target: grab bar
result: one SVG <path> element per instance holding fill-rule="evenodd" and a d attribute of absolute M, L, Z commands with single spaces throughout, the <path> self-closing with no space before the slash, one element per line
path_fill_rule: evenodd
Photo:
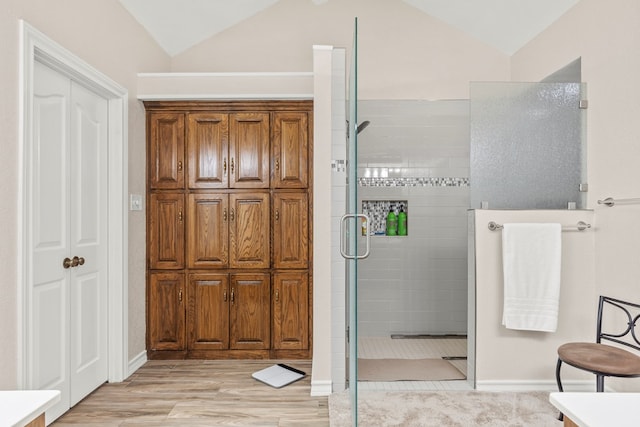
<path fill-rule="evenodd" d="M 613 206 L 617 203 L 625 204 L 632 203 L 640 203 L 640 198 L 618 199 L 614 199 L 610 197 L 606 198 L 607 199 L 597 201 L 598 204 L 603 204 L 609 207 Z"/>
<path fill-rule="evenodd" d="M 563 231 L 568 230 L 572 230 L 576 229 L 579 231 L 583 231 L 587 229 L 591 228 L 591 224 L 586 223 L 582 221 L 579 221 L 576 225 L 572 226 L 563 226 L 562 229 Z M 488 229 L 491 231 L 495 231 L 503 228 L 503 225 L 497 223 L 493 221 L 488 222 Z"/>

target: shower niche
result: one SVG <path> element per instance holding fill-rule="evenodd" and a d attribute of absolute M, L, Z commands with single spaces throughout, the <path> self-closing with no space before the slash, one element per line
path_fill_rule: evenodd
<path fill-rule="evenodd" d="M 362 200 L 362 213 L 368 216 L 369 222 L 362 220 L 362 235 L 379 236 L 403 237 L 408 236 L 408 226 L 409 208 L 407 200 Z M 396 220 L 395 231 L 390 234 L 387 229 L 387 218 L 390 212 L 394 213 Z M 404 214 L 404 225 L 400 225 L 401 219 L 401 213 Z"/>

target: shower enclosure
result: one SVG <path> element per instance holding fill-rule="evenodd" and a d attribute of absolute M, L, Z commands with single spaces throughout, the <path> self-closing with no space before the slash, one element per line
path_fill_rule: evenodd
<path fill-rule="evenodd" d="M 467 212 L 469 205 L 469 100 L 426 101 L 422 100 L 360 100 L 358 106 L 359 117 L 370 121 L 370 126 L 358 136 L 357 188 L 358 211 L 368 215 L 370 222 L 361 232 L 370 234 L 370 256 L 359 261 L 358 288 L 358 337 L 391 337 L 425 335 L 467 335 Z M 397 215 L 403 210 L 407 218 L 405 235 L 387 236 L 385 220 L 391 210 Z"/>
<path fill-rule="evenodd" d="M 356 426 L 358 418 L 358 371 L 359 343 L 368 338 L 383 337 L 399 339 L 432 336 L 460 337 L 469 334 L 467 376 L 471 389 L 474 381 L 473 341 L 475 300 L 472 237 L 467 227 L 469 209 L 579 209 L 584 207 L 586 184 L 585 128 L 586 84 L 551 80 L 543 83 L 470 83 L 470 100 L 392 100 L 358 99 L 358 44 L 356 19 L 348 82 L 347 133 L 347 183 L 346 212 L 341 221 L 341 251 L 346 260 L 347 283 L 346 300 L 346 350 L 347 382 L 352 408 L 352 425 Z M 397 222 L 400 212 L 407 217 L 404 229 L 386 226 L 389 213 Z"/>

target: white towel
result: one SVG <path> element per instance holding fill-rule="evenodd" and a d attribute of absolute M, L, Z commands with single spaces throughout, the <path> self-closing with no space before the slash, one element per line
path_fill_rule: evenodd
<path fill-rule="evenodd" d="M 561 264 L 561 225 L 545 223 L 519 223 L 517 224 L 505 224 L 502 233 L 503 255 L 504 290 L 503 325 L 509 329 L 556 332 L 557 324 L 560 290 Z"/>

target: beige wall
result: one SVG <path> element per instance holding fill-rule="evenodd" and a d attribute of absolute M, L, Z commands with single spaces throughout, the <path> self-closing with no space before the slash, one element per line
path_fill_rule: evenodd
<path fill-rule="evenodd" d="M 581 0 L 576 6 L 542 34 L 512 57 L 512 76 L 514 80 L 536 81 L 578 57 L 582 57 L 582 80 L 586 82 L 589 105 L 587 112 L 588 172 L 588 206 L 594 209 L 598 227 L 595 232 L 594 275 L 595 295 L 605 294 L 625 299 L 640 300 L 640 205 L 617 206 L 610 208 L 597 204 L 597 200 L 611 196 L 617 198 L 640 198 L 640 103 L 638 97 L 640 89 L 640 3 L 636 0 L 618 0 L 607 2 L 596 0 Z M 640 380 L 607 381 L 621 391 L 640 391 Z M 594 301 L 592 300 L 581 309 L 593 311 Z M 587 325 L 591 334 L 595 333 L 594 325 Z"/>
<path fill-rule="evenodd" d="M 129 90 L 129 187 L 131 192 L 144 194 L 145 188 L 144 178 L 145 170 L 144 110 L 136 98 L 136 73 L 142 71 L 166 71 L 169 67 L 169 59 L 117 1 L 109 0 L 72 0 L 64 1 L 6 0 L 0 11 L 0 58 L 0 128 L 2 132 L 2 152 L 3 166 L 0 170 L 0 221 L 3 225 L 3 238 L 0 242 L 0 315 L 0 353 L 0 389 L 11 389 L 17 387 L 17 290 L 19 285 L 17 281 L 17 234 L 18 160 L 19 22 L 21 18 L 115 81 Z M 144 350 L 145 325 L 144 312 L 144 265 L 145 241 L 144 214 L 137 212 L 129 215 L 129 270 L 129 355 L 131 359 Z"/>
<path fill-rule="evenodd" d="M 316 7 L 312 1 L 281 0 L 272 7 L 173 58 L 172 71 L 192 72 L 231 71 L 309 71 L 313 69 L 312 45 L 328 45 L 347 48 L 347 58 L 351 58 L 354 18 L 358 16 L 359 50 L 359 96 L 363 99 L 468 99 L 468 81 L 509 80 L 509 57 L 400 1 L 376 0 L 350 0 L 330 1 Z"/>
<path fill-rule="evenodd" d="M 555 383 L 556 348 L 564 342 L 584 340 L 592 341 L 594 336 L 593 326 L 595 321 L 594 246 L 595 236 L 600 230 L 592 210 L 537 210 L 533 211 L 503 210 L 475 210 L 476 276 L 476 298 L 477 302 L 476 327 L 476 381 L 479 389 L 503 389 L 512 387 L 553 388 Z M 566 225 L 577 224 L 580 220 L 592 225 L 593 229 L 582 231 L 563 231 L 562 236 L 561 292 L 557 331 L 553 333 L 509 330 L 502 326 L 502 315 L 503 289 L 501 232 L 488 230 L 490 220 L 502 224 L 512 222 L 556 222 Z M 578 375 L 569 368 L 563 370 L 563 378 L 567 385 L 573 386 L 572 381 L 588 378 L 584 375 Z"/>

